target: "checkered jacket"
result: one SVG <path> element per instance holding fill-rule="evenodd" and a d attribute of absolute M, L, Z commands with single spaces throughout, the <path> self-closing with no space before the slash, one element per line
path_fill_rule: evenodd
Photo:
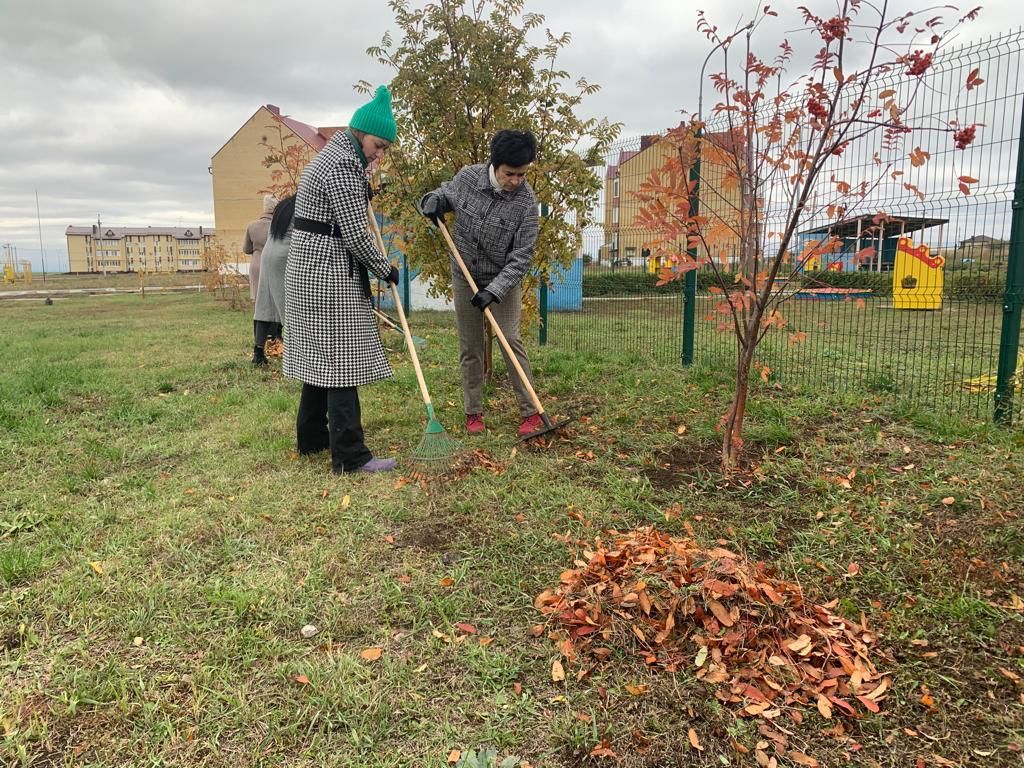
<path fill-rule="evenodd" d="M 393 376 L 384 352 L 377 325 L 372 315 L 370 300 L 364 292 L 362 267 L 382 279 L 390 273 L 391 264 L 377 248 L 367 229 L 367 206 L 369 188 L 361 161 L 346 132 L 338 132 L 307 166 L 298 185 L 295 216 L 337 225 L 340 238 L 297 230 L 292 231 L 285 278 L 287 337 L 283 368 L 285 375 L 315 386 L 331 388 L 362 385 Z"/>
<path fill-rule="evenodd" d="M 456 212 L 453 239 L 479 288 L 485 288 L 501 301 L 511 288 L 520 283 L 531 265 L 538 233 L 537 203 L 533 190 L 525 181 L 512 192 L 496 192 L 490 184 L 488 163 L 463 167 L 450 182 L 444 182 L 438 189 L 426 194 L 438 196 L 441 212 Z M 454 275 L 462 272 L 452 258 L 451 265 Z"/>

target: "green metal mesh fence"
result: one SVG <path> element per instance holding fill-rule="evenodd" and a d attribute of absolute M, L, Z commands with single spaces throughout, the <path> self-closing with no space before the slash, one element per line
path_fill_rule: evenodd
<path fill-rule="evenodd" d="M 820 239 L 827 233 L 843 238 L 844 250 L 783 279 L 785 332 L 769 334 L 758 350 L 758 363 L 771 369 L 770 379 L 827 393 L 856 391 L 904 400 L 941 413 L 975 419 L 992 419 L 1000 354 L 1015 378 L 1008 378 L 1006 413 L 1019 423 L 1024 410 L 1024 352 L 1020 344 L 1020 305 L 1024 300 L 1024 264 L 1015 270 L 1011 261 L 1024 259 L 1021 228 L 1011 233 L 1015 193 L 1024 190 L 1020 159 L 1024 33 L 1018 31 L 953 50 L 937 61 L 908 120 L 948 118 L 951 99 L 959 99 L 956 112 L 961 122 L 981 124 L 976 142 L 965 150 L 955 150 L 952 141 L 932 150 L 929 162 L 879 187 L 839 229 L 822 214 L 802 222 L 800 239 Z M 604 179 L 604 195 L 596 214 L 598 224 L 585 230 L 580 267 L 567 274 L 558 290 L 571 297 L 547 315 L 547 341 L 598 354 L 624 352 L 669 363 L 680 361 L 683 335 L 683 281 L 656 287 L 655 267 L 644 244 L 652 235 L 631 225 L 639 207 L 634 195 L 643 179 L 663 161 L 655 136 L 621 140 L 598 171 Z M 706 269 L 698 272 L 693 353 L 696 365 L 732 365 L 737 344 L 731 333 L 719 331 L 714 309 L 717 299 L 707 291 L 713 277 Z M 857 178 L 871 171 L 877 146 L 853 144 L 828 170 L 839 178 Z M 892 218 L 873 234 L 856 223 L 882 209 Z M 975 67 L 983 72 L 984 87 L 964 93 L 963 84 Z M 966 170 L 978 180 L 967 197 L 961 193 L 956 175 Z M 786 213 L 768 203 L 765 224 L 770 231 Z M 739 254 L 729 254 L 719 268 L 728 270 Z M 903 186 L 909 183 L 925 192 L 924 200 Z M 792 344 L 793 332 L 806 334 L 802 343 Z M 857 258 L 869 244 L 874 254 Z M 726 127 L 710 123 L 709 132 Z"/>

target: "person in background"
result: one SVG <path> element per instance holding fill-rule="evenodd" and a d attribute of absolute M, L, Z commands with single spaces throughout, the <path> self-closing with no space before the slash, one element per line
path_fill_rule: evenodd
<path fill-rule="evenodd" d="M 296 423 L 297 449 L 301 456 L 329 449 L 334 473 L 387 471 L 395 468 L 396 460 L 374 457 L 365 442 L 357 387 L 393 376 L 372 311 L 369 272 L 396 285 L 399 273 L 375 244 L 367 228 L 370 188 L 366 173 L 369 164 L 380 158 L 397 136 L 389 89 L 380 85 L 371 101 L 355 111 L 346 130 L 337 132 L 303 171 L 296 196 L 294 222 L 286 269 L 285 327 L 288 331 L 283 370 L 285 375 L 303 382 Z"/>
<path fill-rule="evenodd" d="M 270 223 L 268 239 L 262 251 L 260 277 L 258 284 L 254 315 L 255 346 L 253 356 L 253 365 L 267 366 L 265 347 L 267 342 L 281 342 L 285 312 L 285 274 L 295 206 L 295 195 L 289 195 L 277 204 Z"/>
<path fill-rule="evenodd" d="M 483 416 L 483 391 L 485 340 L 483 312 L 488 306 L 532 385 L 533 377 L 520 334 L 521 310 L 521 283 L 532 262 L 538 233 L 537 200 L 525 177 L 538 152 L 535 137 L 528 131 L 500 130 L 491 138 L 489 163 L 465 166 L 452 179 L 420 199 L 420 211 L 436 224 L 447 212 L 456 211 L 453 238 L 479 290 L 474 294 L 455 261 L 451 259 L 454 308 L 459 341 L 460 364 L 467 433 L 478 434 L 485 431 Z M 518 432 L 521 437 L 539 429 L 544 424 L 502 346 L 503 353 L 519 406 L 521 422 Z"/>
<path fill-rule="evenodd" d="M 243 252 L 250 255 L 249 276 L 250 298 L 255 301 L 256 297 L 261 265 L 261 254 L 268 237 L 270 222 L 275 208 L 278 202 L 278 198 L 270 193 L 263 197 L 263 212 L 261 216 L 247 225 L 243 243 Z"/>

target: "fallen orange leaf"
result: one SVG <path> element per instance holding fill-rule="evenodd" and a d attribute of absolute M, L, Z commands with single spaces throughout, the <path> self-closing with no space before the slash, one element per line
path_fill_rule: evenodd
<path fill-rule="evenodd" d="M 823 695 L 819 694 L 816 701 L 817 709 L 824 718 L 829 719 L 832 717 L 833 709 L 829 700 Z"/>
<path fill-rule="evenodd" d="M 382 647 L 371 647 L 364 650 L 360 653 L 360 658 L 367 661 L 375 661 L 381 658 L 382 652 Z"/>
<path fill-rule="evenodd" d="M 617 758 L 617 754 L 610 748 L 610 742 L 606 739 L 598 743 L 590 752 L 590 757 L 600 757 Z"/>
<path fill-rule="evenodd" d="M 708 603 L 709 608 L 719 622 L 726 627 L 731 627 L 734 623 L 729 611 L 718 600 L 713 600 Z"/>
<path fill-rule="evenodd" d="M 556 682 L 565 681 L 565 673 L 564 668 L 560 661 L 556 659 L 552 664 L 551 673 L 552 680 Z"/>
<path fill-rule="evenodd" d="M 820 764 L 816 759 L 798 751 L 791 750 L 786 753 L 787 757 L 795 763 L 800 765 L 807 766 L 810 768 L 817 768 Z"/>
<path fill-rule="evenodd" d="M 874 700 L 866 696 L 858 695 L 856 698 L 869 710 L 874 713 L 878 713 L 880 710 L 878 703 Z"/>
<path fill-rule="evenodd" d="M 688 728 L 688 736 L 689 742 L 694 749 L 701 751 L 703 751 L 703 747 L 700 743 L 699 738 L 694 728 Z"/>

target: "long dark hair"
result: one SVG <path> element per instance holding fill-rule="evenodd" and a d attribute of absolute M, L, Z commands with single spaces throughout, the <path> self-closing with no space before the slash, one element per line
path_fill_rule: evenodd
<path fill-rule="evenodd" d="M 292 226 L 295 207 L 296 196 L 294 194 L 286 197 L 279 202 L 275 208 L 270 226 L 270 238 L 276 240 L 283 240 Z"/>

